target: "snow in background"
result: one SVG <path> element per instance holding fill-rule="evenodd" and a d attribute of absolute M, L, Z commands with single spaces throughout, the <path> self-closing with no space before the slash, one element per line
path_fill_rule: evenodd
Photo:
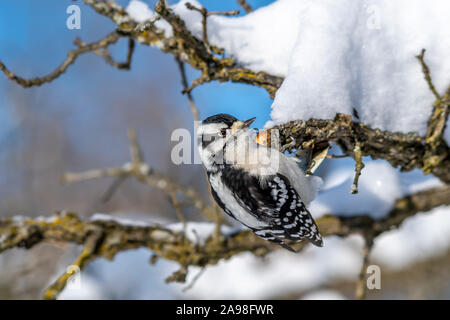
<path fill-rule="evenodd" d="M 59 299 L 168 299 L 175 297 L 180 289 L 165 283 L 164 279 L 179 268 L 177 264 L 161 259 L 154 265 L 150 264 L 151 251 L 144 249 L 139 249 L 118 253 L 112 262 L 101 258 L 95 260 L 91 263 L 82 271 L 78 282 L 74 281 L 65 289 L 59 297 Z M 62 273 L 65 268 L 60 269 Z"/>
<path fill-rule="evenodd" d="M 307 294 L 302 297 L 303 300 L 345 300 L 345 297 L 337 291 L 333 290 L 318 290 Z"/>
<path fill-rule="evenodd" d="M 211 43 L 223 48 L 241 64 L 255 71 L 263 71 L 286 78 L 276 95 L 269 125 L 299 119 L 320 118 L 324 119 L 333 118 L 337 112 L 352 114 L 352 107 L 357 110 L 362 122 L 384 130 L 425 133 L 426 124 L 435 99 L 424 80 L 420 65 L 415 57 L 424 47 L 427 51 L 425 58 L 430 69 L 434 83 L 439 92 L 443 92 L 450 84 L 450 21 L 450 2 L 446 0 L 425 1 L 421 0 L 357 0 L 279 0 L 242 17 L 211 16 L 208 20 L 208 36 Z M 185 21 L 187 26 L 197 37 L 202 38 L 201 15 L 184 7 L 186 2 L 201 6 L 197 1 L 181 1 L 172 7 Z M 132 0 L 127 11 L 140 22 L 150 18 L 154 15 L 143 2 Z M 171 31 L 167 25 L 161 26 L 169 35 Z M 450 134 L 447 129 L 446 137 L 449 142 Z"/>
<path fill-rule="evenodd" d="M 300 254 L 294 254 L 285 250 L 277 250 L 263 259 L 255 257 L 249 253 L 238 254 L 229 260 L 221 261 L 216 265 L 208 266 L 192 288 L 184 293 L 183 290 L 201 270 L 196 267 L 190 267 L 186 284 L 165 284 L 164 279 L 180 268 L 178 264 L 160 258 L 153 266 L 149 262 L 151 251 L 144 249 L 132 250 L 119 253 L 112 262 L 101 259 L 94 260 L 82 273 L 80 285 L 72 285 L 66 288 L 60 298 L 65 299 L 85 298 L 90 299 L 156 299 L 179 298 L 218 299 L 261 299 L 285 295 L 291 293 L 312 292 L 304 297 L 311 299 L 331 299 L 344 298 L 339 294 L 333 294 L 329 292 L 313 291 L 317 288 L 333 281 L 344 280 L 355 281 L 362 263 L 362 240 L 360 236 L 353 235 L 345 238 L 333 236 L 324 238 L 324 248 L 318 248 L 308 244 Z M 388 270 L 399 270 L 413 263 L 423 261 L 443 253 L 450 249 L 450 207 L 443 206 L 435 209 L 428 213 L 421 213 L 412 219 L 406 220 L 399 229 L 387 232 L 376 239 L 371 255 L 371 263 L 381 266 L 382 272 Z M 193 230 L 203 239 L 210 235 L 213 230 L 213 224 L 189 223 L 188 229 Z M 174 229 L 179 228 L 179 224 L 167 226 Z M 61 264 L 61 273 L 67 265 Z"/>
<path fill-rule="evenodd" d="M 364 158 L 365 166 L 359 180 L 357 194 L 350 194 L 350 190 L 354 177 L 354 161 L 351 159 L 339 159 L 325 160 L 328 172 L 324 178 L 324 184 L 317 197 L 310 205 L 310 210 L 316 218 L 325 214 L 333 214 L 343 216 L 368 215 L 376 219 L 384 217 L 388 214 L 396 200 L 413 193 L 442 185 L 442 182 L 437 178 L 433 176 L 425 176 L 419 169 L 406 173 L 402 173 L 383 160 L 369 160 L 369 158 Z"/>
<path fill-rule="evenodd" d="M 398 270 L 403 268 L 416 261 L 424 261 L 430 258 L 447 252 L 450 247 L 450 207 L 446 206 L 442 206 L 434 209 L 430 212 L 417 214 L 414 218 L 406 220 L 402 225 L 400 232 L 392 231 L 382 234 L 375 240 L 375 244 L 372 253 L 372 258 L 375 263 L 379 263 L 387 266 L 391 269 Z"/>

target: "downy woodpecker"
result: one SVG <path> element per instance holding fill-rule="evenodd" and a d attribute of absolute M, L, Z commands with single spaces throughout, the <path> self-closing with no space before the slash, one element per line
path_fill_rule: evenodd
<path fill-rule="evenodd" d="M 322 239 L 317 226 L 306 206 L 315 198 L 321 180 L 316 177 L 307 177 L 294 160 L 273 148 L 260 145 L 253 141 L 253 132 L 248 128 L 255 118 L 244 121 L 240 121 L 229 114 L 218 114 L 207 118 L 197 127 L 198 148 L 203 163 L 206 169 L 211 188 L 212 195 L 219 206 L 229 215 L 250 229 L 257 235 L 262 238 L 278 244 L 289 250 L 294 251 L 284 240 L 299 241 L 305 238 L 317 246 L 322 246 Z"/>

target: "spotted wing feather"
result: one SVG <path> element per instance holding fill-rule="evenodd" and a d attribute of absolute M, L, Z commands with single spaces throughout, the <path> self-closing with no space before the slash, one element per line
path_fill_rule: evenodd
<path fill-rule="evenodd" d="M 317 246 L 322 246 L 322 238 L 315 222 L 296 191 L 285 176 L 279 174 L 268 177 L 262 182 L 257 178 L 240 169 L 229 168 L 222 171 L 222 181 L 225 186 L 234 192 L 234 196 L 237 202 L 249 212 L 247 213 L 257 218 L 263 220 L 268 224 L 264 227 L 251 228 L 258 236 L 281 245 L 292 251 L 290 247 L 285 244 L 284 239 L 299 241 L 305 238 Z M 236 218 L 226 205 L 220 201 L 214 191 L 214 195 L 220 207 L 231 216 Z"/>

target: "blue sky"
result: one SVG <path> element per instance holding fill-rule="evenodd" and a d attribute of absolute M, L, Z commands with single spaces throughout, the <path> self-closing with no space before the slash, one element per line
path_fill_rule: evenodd
<path fill-rule="evenodd" d="M 65 59 L 68 50 L 74 48 L 72 41 L 79 35 L 85 42 L 98 40 L 112 30 L 114 26 L 109 20 L 95 13 L 80 1 L 58 0 L 37 1 L 33 0 L 0 1 L 0 59 L 11 70 L 24 77 L 41 76 L 51 71 Z M 11 95 L 28 97 L 29 108 L 39 108 L 50 117 L 56 112 L 66 112 L 68 117 L 87 120 L 102 111 L 97 106 L 102 104 L 102 94 L 93 90 L 96 83 L 113 83 L 124 89 L 123 94 L 127 95 L 126 85 L 140 85 L 143 81 L 157 82 L 162 73 L 169 72 L 173 73 L 178 72 L 171 56 L 163 54 L 156 49 L 137 45 L 131 72 L 114 70 L 92 54 L 83 56 L 61 77 L 52 83 L 36 88 L 24 89 L 9 81 L 0 73 L 0 142 L 6 138 L 15 125 L 14 115 L 11 109 Z M 211 83 L 195 89 L 194 96 L 203 118 L 212 114 L 223 112 L 230 113 L 239 118 L 258 116 L 254 126 L 261 127 L 269 119 L 271 100 L 265 90 L 242 84 L 220 83 Z M 66 8 L 73 4 L 80 5 L 82 17 L 82 30 L 67 30 L 66 25 Z M 232 0 L 227 1 L 205 0 L 201 2 L 210 10 L 230 10 L 238 8 L 237 2 Z M 182 108 L 186 108 L 186 100 L 180 93 L 181 88 L 178 81 L 168 93 L 174 102 Z M 126 41 L 121 41 L 110 49 L 114 57 L 123 57 L 126 49 Z M 255 8 L 273 2 L 268 0 L 247 1 Z M 189 68 L 188 77 L 192 80 L 197 76 L 198 72 Z M 72 106 L 71 110 L 64 109 L 68 98 Z M 118 0 L 119 4 L 126 5 L 129 0 Z M 42 101 L 49 102 L 48 106 L 42 107 Z M 92 72 L 86 76 L 86 67 Z M 152 6 L 154 0 L 145 1 Z"/>

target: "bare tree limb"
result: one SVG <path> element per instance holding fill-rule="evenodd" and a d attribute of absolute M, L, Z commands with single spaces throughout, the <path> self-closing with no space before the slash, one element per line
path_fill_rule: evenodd
<path fill-rule="evenodd" d="M 85 246 L 83 252 L 75 262 L 81 269 L 90 261 L 98 257 L 113 259 L 116 253 L 126 250 L 142 247 L 150 249 L 159 257 L 178 262 L 185 270 L 189 266 L 198 266 L 202 267 L 215 264 L 224 259 L 228 259 L 241 252 L 250 252 L 259 257 L 280 248 L 257 237 L 249 231 L 241 231 L 236 233 L 224 235 L 223 241 L 217 242 L 212 235 L 202 243 L 193 242 L 185 237 L 183 232 L 176 232 L 161 226 L 123 225 L 116 221 L 94 220 L 83 221 L 72 213 L 61 213 L 53 217 L 44 219 L 14 218 L 0 219 L 0 252 L 17 247 L 29 249 L 40 242 L 55 243 L 73 243 Z M 370 232 L 374 237 L 399 226 L 403 221 L 419 212 L 426 212 L 438 206 L 445 205 L 450 205 L 450 186 L 443 186 L 414 194 L 398 200 L 386 218 L 379 220 L 375 220 L 366 215 L 347 218 L 336 216 L 327 216 L 317 219 L 318 226 L 324 236 L 332 235 L 345 236 L 355 233 L 365 233 Z M 45 298 L 55 298 L 64 287 L 71 274 L 65 273 L 56 281 L 46 293 Z M 295 248 L 299 251 L 305 243 L 296 243 Z"/>
<path fill-rule="evenodd" d="M 133 53 L 134 53 L 135 43 L 134 39 L 130 38 L 128 40 L 128 49 L 126 58 L 125 62 L 118 62 L 113 59 L 110 54 L 108 49 L 106 48 L 95 50 L 94 53 L 99 56 L 103 58 L 108 64 L 117 69 L 130 70 Z M 73 43 L 80 47 L 87 45 L 79 38 L 76 38 Z"/>
<path fill-rule="evenodd" d="M 239 10 L 229 11 L 216 11 L 208 12 L 208 10 L 204 7 L 198 8 L 188 2 L 184 5 L 190 10 L 199 12 L 202 16 L 202 27 L 203 35 L 202 39 L 205 44 L 209 45 L 207 33 L 207 18 L 212 15 L 222 15 L 229 16 L 236 15 L 240 13 Z"/>
<path fill-rule="evenodd" d="M 95 254 L 102 239 L 104 234 L 103 230 L 95 230 L 90 234 L 88 235 L 83 245 L 83 249 L 80 255 L 72 265 L 73 266 L 68 267 L 65 273 L 62 274 L 50 287 L 46 289 L 43 295 L 43 299 L 50 300 L 55 300 L 58 296 L 66 286 L 69 279 L 73 276 L 75 272 L 80 272 L 89 262 L 95 258 Z"/>
<path fill-rule="evenodd" d="M 364 167 L 364 163 L 362 161 L 362 154 L 360 145 L 358 141 L 356 141 L 355 144 L 354 152 L 355 164 L 355 174 L 353 183 L 351 187 L 351 193 L 354 194 L 358 193 L 358 183 L 361 172 Z"/>
<path fill-rule="evenodd" d="M 188 64 L 192 67 L 202 72 L 201 80 L 195 85 L 216 80 L 222 82 L 230 81 L 234 82 L 252 84 L 266 89 L 272 98 L 284 79 L 264 72 L 255 72 L 247 68 L 241 67 L 231 58 L 219 58 L 213 55 L 211 50 L 216 53 L 222 52 L 223 50 L 209 46 L 202 41 L 194 37 L 187 28 L 183 20 L 167 7 L 165 1 L 159 1 L 155 6 L 156 13 L 170 24 L 174 33 L 172 37 L 166 37 L 164 31 L 156 27 L 154 23 L 150 23 L 144 28 L 136 28 L 140 25 L 130 17 L 124 8 L 112 1 L 107 2 L 99 0 L 84 0 L 85 3 L 93 8 L 96 12 L 109 18 L 118 26 L 118 32 L 136 39 L 143 44 L 152 45 L 157 47 L 164 52 L 172 54 Z M 189 90 L 191 90 L 196 86 L 192 86 Z"/>
<path fill-rule="evenodd" d="M 116 178 L 115 179 L 100 199 L 100 202 L 103 203 L 107 203 L 113 196 L 126 179 L 128 177 L 124 175 Z"/>
<path fill-rule="evenodd" d="M 435 96 L 437 101 L 441 99 L 441 97 L 437 91 L 432 81 L 430 71 L 427 65 L 424 60 L 424 58 L 426 50 L 422 49 L 421 53 L 418 55 L 416 57 L 421 65 L 423 74 L 424 74 L 425 79 L 430 89 Z"/>
<path fill-rule="evenodd" d="M 367 286 L 366 279 L 366 275 L 367 269 L 369 265 L 369 257 L 373 244 L 373 240 L 372 235 L 365 235 L 364 239 L 363 254 L 363 259 L 361 268 L 357 283 L 356 285 L 355 296 L 356 299 L 361 300 L 365 299 L 366 295 L 366 290 Z"/>
<path fill-rule="evenodd" d="M 426 142 L 433 148 L 437 148 L 441 145 L 445 146 L 445 141 L 443 140 L 443 136 L 446 126 L 449 114 L 450 102 L 450 86 L 441 99 L 435 102 L 432 114 L 428 123 L 428 128 L 426 136 Z"/>
<path fill-rule="evenodd" d="M 7 68 L 0 60 L 0 70 L 5 74 L 7 78 L 25 88 L 42 85 L 42 84 L 50 82 L 57 78 L 67 70 L 70 65 L 74 63 L 79 56 L 85 53 L 99 50 L 105 48 L 110 45 L 116 43 L 120 36 L 117 32 L 112 32 L 107 36 L 99 41 L 83 45 L 79 44 L 79 48 L 68 52 L 67 57 L 55 70 L 45 76 L 28 79 L 18 76 Z"/>
<path fill-rule="evenodd" d="M 132 161 L 133 168 L 139 168 L 144 160 L 142 152 L 139 144 L 137 140 L 135 130 L 130 128 L 128 132 L 128 135 L 130 143 L 130 153 Z M 101 199 L 101 203 L 107 203 L 118 189 L 127 178 L 130 174 L 125 174 L 118 175 L 115 179 L 111 184 Z M 146 171 L 145 165 L 141 167 Z M 65 182 L 63 177 L 61 182 Z"/>
<path fill-rule="evenodd" d="M 183 89 L 183 93 L 185 93 L 188 99 L 190 107 L 194 120 L 194 121 L 198 121 L 200 120 L 199 116 L 199 112 L 197 107 L 194 101 L 191 91 L 188 91 L 188 82 L 186 74 L 184 62 L 182 61 L 177 57 L 175 59 L 179 68 L 180 73 L 182 82 Z"/>
<path fill-rule="evenodd" d="M 426 50 L 422 49 L 421 53 L 416 57 L 421 65 L 424 77 L 430 89 L 437 99 L 434 105 L 433 111 L 428 124 L 428 128 L 426 136 L 426 142 L 434 147 L 441 143 L 443 139 L 443 135 L 448 117 L 449 112 L 450 98 L 450 87 L 448 88 L 443 97 L 439 94 L 433 83 L 430 72 L 429 68 L 424 59 L 425 54 Z"/>
<path fill-rule="evenodd" d="M 170 199 L 173 207 L 174 207 L 177 214 L 178 218 L 183 225 L 183 228 L 185 234 L 186 232 L 186 221 L 183 214 L 182 209 L 182 205 L 178 200 L 175 192 L 172 192 L 170 195 Z"/>
<path fill-rule="evenodd" d="M 192 289 L 192 288 L 204 272 L 207 269 L 204 267 L 200 269 L 200 270 L 195 276 L 189 284 L 184 288 L 183 287 L 182 291 L 185 292 L 189 290 Z"/>
<path fill-rule="evenodd" d="M 153 170 L 149 165 L 144 162 L 144 158 L 135 133 L 133 129 L 130 129 L 129 133 L 131 160 L 132 162 L 126 163 L 120 167 L 91 170 L 78 173 L 64 173 L 60 179 L 61 183 L 71 183 L 100 178 L 113 177 L 120 179 L 131 177 L 135 178 L 142 183 L 148 185 L 155 187 L 165 193 L 171 198 L 174 193 L 179 194 L 191 201 L 189 204 L 200 212 L 210 221 L 217 221 L 217 212 L 214 207 L 209 205 L 204 201 L 202 196 L 198 192 L 192 188 L 186 188 L 174 182 L 166 176 Z"/>
<path fill-rule="evenodd" d="M 248 13 L 249 13 L 253 11 L 252 7 L 245 1 L 247 0 L 237 0 L 238 4 Z"/>
<path fill-rule="evenodd" d="M 183 93 L 187 96 L 192 114 L 194 119 L 194 125 L 196 125 L 196 122 L 200 120 L 199 117 L 199 112 L 197 107 L 194 101 L 191 91 L 187 90 L 188 82 L 185 70 L 185 66 L 183 61 L 176 57 L 176 61 L 178 65 L 181 77 L 183 89 Z M 223 219 L 221 210 L 213 198 L 210 185 L 207 176 L 206 170 L 207 169 L 203 168 L 204 174 L 208 188 L 210 200 L 212 204 L 212 207 L 215 213 L 216 219 L 216 230 L 215 234 L 217 239 L 220 239 L 220 227 L 223 223 Z"/>
<path fill-rule="evenodd" d="M 308 148 L 310 145 L 320 149 L 333 142 L 340 146 L 344 154 L 353 157 L 357 140 L 360 146 L 362 156 L 370 156 L 374 159 L 385 159 L 394 167 L 400 167 L 402 171 L 410 171 L 417 168 L 427 173 L 431 172 L 445 183 L 450 183 L 450 148 L 443 142 L 435 148 L 427 147 L 425 139 L 414 132 L 406 133 L 383 131 L 358 122 L 354 122 L 350 115 L 338 114 L 331 120 L 320 120 L 316 119 L 293 121 L 271 128 L 279 130 L 281 144 L 287 144 L 293 137 L 296 142 L 296 147 Z M 435 161 L 437 156 L 440 161 Z"/>

